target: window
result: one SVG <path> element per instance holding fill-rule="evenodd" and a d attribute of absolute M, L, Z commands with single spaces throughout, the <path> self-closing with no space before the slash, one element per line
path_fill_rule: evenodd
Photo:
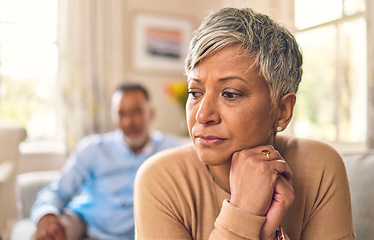
<path fill-rule="evenodd" d="M 312 138 L 332 142 L 341 142 L 362 143 L 366 141 L 367 119 L 367 56 L 365 6 L 365 0 L 317 0 L 313 1 L 305 0 L 295 0 L 295 26 L 297 30 L 296 37 L 303 51 L 304 63 L 304 71 L 298 94 L 298 101 L 296 105 L 293 129 L 296 136 Z"/>
<path fill-rule="evenodd" d="M 56 89 L 56 78 L 58 55 L 56 42 L 57 24 L 57 0 L 0 0 L 0 120 L 6 120 L 16 121 L 24 125 L 27 130 L 29 140 L 56 139 L 58 134 L 57 129 L 58 121 L 56 107 L 57 94 Z"/>

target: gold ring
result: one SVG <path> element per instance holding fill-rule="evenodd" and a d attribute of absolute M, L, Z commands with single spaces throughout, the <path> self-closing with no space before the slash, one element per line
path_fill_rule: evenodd
<path fill-rule="evenodd" d="M 270 156 L 270 151 L 266 149 L 265 149 L 261 151 L 262 154 L 267 156 L 267 159 L 270 160 L 271 160 L 269 154 Z"/>

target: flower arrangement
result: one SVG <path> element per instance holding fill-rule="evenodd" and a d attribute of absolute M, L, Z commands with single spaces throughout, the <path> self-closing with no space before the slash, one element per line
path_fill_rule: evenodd
<path fill-rule="evenodd" d="M 165 91 L 166 93 L 172 101 L 174 101 L 178 103 L 182 109 L 183 113 L 185 111 L 186 103 L 188 96 L 188 88 L 187 81 L 185 80 L 175 80 L 177 81 L 172 81 L 167 83 L 165 87 Z"/>

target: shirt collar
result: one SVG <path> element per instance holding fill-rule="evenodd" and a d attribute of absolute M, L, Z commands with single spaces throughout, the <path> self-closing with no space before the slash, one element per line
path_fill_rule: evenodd
<path fill-rule="evenodd" d="M 153 135 L 151 132 L 149 140 L 142 150 L 137 154 L 136 155 L 144 154 L 145 155 L 151 155 L 154 151 L 155 147 L 154 138 L 153 140 Z M 126 150 L 132 153 L 134 153 L 131 150 L 129 146 L 124 139 L 123 132 L 121 130 L 117 130 L 118 135 L 126 148 Z"/>
<path fill-rule="evenodd" d="M 152 136 L 150 136 L 149 140 L 145 147 L 142 149 L 141 154 L 149 155 L 152 154 L 155 148 L 155 145 L 153 141 Z"/>

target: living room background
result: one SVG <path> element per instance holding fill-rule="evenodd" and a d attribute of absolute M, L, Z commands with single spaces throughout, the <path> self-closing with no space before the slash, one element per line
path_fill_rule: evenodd
<path fill-rule="evenodd" d="M 164 88 L 169 82 L 184 79 L 183 71 L 147 70 L 137 68 L 134 63 L 134 49 L 137 43 L 134 38 L 135 19 L 138 14 L 149 14 L 184 20 L 194 29 L 208 11 L 226 6 L 251 7 L 257 11 L 266 13 L 285 24 L 296 36 L 304 34 L 311 26 L 305 28 L 298 26 L 296 20 L 300 19 L 298 7 L 304 0 L 263 1 L 245 0 L 240 1 L 232 0 L 178 1 L 166 0 L 148 1 L 144 0 L 134 1 L 127 0 L 97 1 L 45 1 L 41 0 L 25 1 L 11 1 L 1 0 L 0 5 L 10 4 L 8 10 L 23 10 L 18 12 L 6 11 L 7 7 L 2 7 L 1 22 L 0 34 L 1 38 L 0 120 L 20 120 L 28 130 L 28 139 L 23 146 L 24 152 L 47 149 L 64 154 L 70 151 L 78 140 L 91 133 L 107 131 L 112 128 L 110 118 L 107 113 L 111 93 L 117 84 L 127 79 L 139 80 L 150 89 L 153 102 L 157 110 L 157 118 L 154 124 L 154 128 L 182 135 L 186 133 L 184 114 L 181 108 L 167 97 Z M 360 131 L 369 134 L 350 139 L 328 138 L 321 136 L 311 136 L 334 143 L 338 148 L 341 143 L 352 148 L 365 148 L 373 145 L 373 136 L 365 129 L 370 129 L 372 110 L 370 91 L 362 92 L 360 99 L 370 99 L 365 102 L 345 100 L 349 109 L 356 109 L 359 105 L 365 112 L 359 116 Z M 358 16 L 370 23 L 371 2 L 362 0 L 337 0 L 332 2 L 343 9 L 337 8 L 348 20 Z M 363 89 L 372 86 L 370 68 L 364 68 L 360 78 L 364 78 Z M 295 124 L 288 132 L 302 136 L 308 126 L 301 124 Z M 9 37 L 9 29 L 15 25 L 16 33 L 24 32 L 25 39 L 14 40 L 15 34 Z M 331 18 L 319 23 L 324 26 L 341 18 L 330 11 Z M 50 51 L 37 60 L 38 49 L 33 46 L 41 46 Z M 370 46 L 370 30 L 373 24 L 363 25 L 368 28 L 367 41 L 361 45 Z M 360 11 L 349 14 L 343 6 L 358 7 Z M 310 5 L 328 9 L 332 7 L 323 5 L 323 1 L 317 1 Z M 6 49 L 16 49 L 23 41 L 25 48 L 18 49 L 18 55 Z M 332 100 L 323 99 L 322 104 L 329 105 Z M 339 109 L 338 103 L 333 103 L 331 108 Z M 333 122 L 329 129 L 338 129 Z M 369 66 L 371 59 L 361 65 Z M 316 98 L 317 94 L 311 94 L 310 99 Z M 25 24 L 34 28 L 21 28 Z M 301 119 L 300 114 L 296 111 L 296 118 Z M 39 29 L 50 30 L 43 34 Z M 45 74 L 35 74 L 37 69 Z M 335 66 L 324 66 L 329 69 Z M 25 47 L 31 47 L 32 52 Z M 340 134 L 345 132 L 343 127 Z"/>

